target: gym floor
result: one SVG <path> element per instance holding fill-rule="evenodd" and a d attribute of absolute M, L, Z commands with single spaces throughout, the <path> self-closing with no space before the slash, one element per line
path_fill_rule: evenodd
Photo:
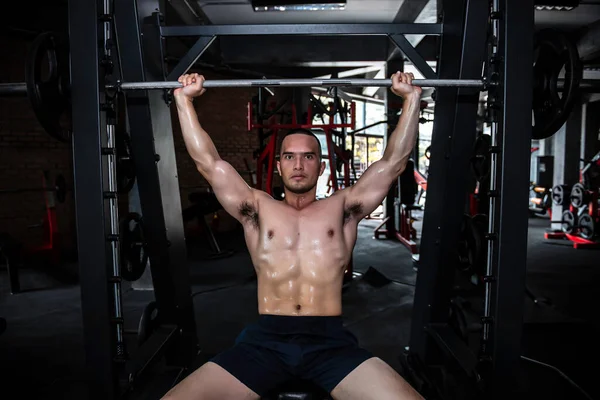
<path fill-rule="evenodd" d="M 539 298 L 545 298 L 549 303 L 534 303 L 529 296 L 525 300 L 525 320 L 522 355 L 557 367 L 593 398 L 600 398 L 600 391 L 595 383 L 595 361 L 600 355 L 598 340 L 600 324 L 595 317 L 600 304 L 600 298 L 593 293 L 600 284 L 600 259 L 596 250 L 575 250 L 568 241 L 544 240 L 543 233 L 549 226 L 548 218 L 530 218 L 527 282 L 529 289 Z M 0 271 L 0 315 L 6 318 L 9 327 L 0 337 L 2 389 L 4 393 L 18 393 L 19 398 L 32 397 L 48 399 L 84 399 L 83 366 L 84 355 L 79 286 L 76 281 L 54 278 L 40 269 L 28 268 L 21 271 L 22 293 L 10 295 L 6 270 Z M 409 340 L 412 306 L 417 273 L 414 268 L 409 251 L 398 242 L 373 239 L 373 230 L 380 220 L 364 220 L 359 227 L 359 235 L 354 255 L 354 268 L 357 276 L 343 295 L 345 320 L 348 327 L 365 347 L 397 369 L 401 370 L 399 358 Z M 202 351 L 198 358 L 198 364 L 231 345 L 243 326 L 257 318 L 254 273 L 241 233 L 220 240 L 222 247 L 236 250 L 230 258 L 209 261 L 201 260 L 208 249 L 199 244 L 189 251 L 199 344 Z M 523 359 L 528 398 L 565 399 L 589 399 L 557 371 Z M 144 306 L 153 298 L 152 292 L 128 291 L 123 296 L 126 329 L 135 331 Z M 178 377 L 178 372 L 156 365 L 156 378 L 148 385 L 138 389 L 134 398 L 158 399 Z"/>

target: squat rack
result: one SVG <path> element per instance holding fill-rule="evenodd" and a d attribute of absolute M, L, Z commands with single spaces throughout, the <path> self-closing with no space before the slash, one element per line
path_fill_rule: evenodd
<path fill-rule="evenodd" d="M 496 95 L 492 105 L 497 110 L 494 134 L 495 190 L 491 203 L 490 250 L 488 283 L 489 313 L 485 320 L 487 336 L 485 347 L 477 354 L 459 343 L 447 326 L 450 276 L 443 263 L 454 250 L 464 208 L 469 159 L 475 138 L 475 119 L 479 90 L 470 88 L 438 87 L 419 271 L 416 289 L 409 356 L 413 365 L 426 367 L 451 359 L 485 380 L 489 398 L 506 398 L 514 390 L 519 361 L 523 303 L 525 284 L 528 177 L 531 129 L 533 2 L 528 0 L 494 0 L 491 15 L 487 2 L 476 0 L 442 0 L 444 15 L 442 24 L 357 24 L 202 26 L 163 26 L 159 0 L 116 1 L 82 0 L 69 2 L 75 191 L 82 306 L 90 397 L 109 400 L 118 398 L 140 380 L 144 367 L 164 350 L 170 364 L 187 366 L 197 354 L 196 328 L 187 266 L 182 216 L 168 97 L 161 91 L 136 90 L 125 94 L 133 160 L 135 165 L 141 212 L 148 228 L 146 238 L 160 327 L 134 355 L 124 349 L 118 253 L 119 239 L 114 166 L 114 98 L 108 88 L 122 82 L 172 81 L 187 71 L 219 35 L 386 35 L 412 62 L 426 79 L 467 79 L 479 80 L 486 55 L 486 35 L 490 14 L 498 43 L 496 65 L 500 83 L 491 93 Z M 441 55 L 437 75 L 403 35 L 408 34 L 442 35 Z M 162 39 L 172 36 L 198 36 L 198 40 L 171 71 L 165 69 Z M 451 355 L 442 357 L 440 349 Z"/>

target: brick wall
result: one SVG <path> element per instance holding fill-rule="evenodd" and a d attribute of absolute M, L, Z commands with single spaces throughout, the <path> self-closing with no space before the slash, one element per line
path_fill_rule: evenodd
<path fill-rule="evenodd" d="M 259 148 L 258 134 L 256 130 L 248 133 L 247 124 L 247 105 L 257 93 L 257 89 L 243 88 L 226 88 L 222 89 L 209 89 L 194 102 L 200 123 L 213 141 L 221 157 L 232 165 L 250 185 L 251 178 L 244 160 L 246 160 L 251 170 L 256 170 L 256 161 L 253 157 L 253 152 Z M 172 111 L 173 131 L 175 139 L 175 145 L 183 208 L 189 206 L 188 195 L 192 192 L 208 188 L 208 184 L 195 168 L 184 144 L 176 111 L 173 104 Z M 217 214 L 220 220 L 217 231 L 225 231 L 235 228 L 236 222 L 226 213 L 222 211 Z M 197 71 L 207 79 L 234 79 L 213 73 L 204 71 Z M 281 92 L 278 90 L 275 97 L 271 97 L 269 101 L 279 101 Z"/>
<path fill-rule="evenodd" d="M 70 144 L 57 141 L 45 132 L 38 122 L 27 98 L 0 98 L 0 189 L 32 187 L 39 187 L 43 185 L 42 174 L 44 170 L 49 172 L 52 180 L 59 174 L 63 174 L 69 186 L 72 186 L 72 165 Z M 0 232 L 7 232 L 27 246 L 39 246 L 43 240 L 43 229 L 29 227 L 41 223 L 45 213 L 45 198 L 42 192 L 13 194 L 0 194 Z M 25 81 L 25 62 L 30 41 L 22 38 L 0 36 L 0 46 L 4 54 L 11 55 L 3 59 L 0 68 L 0 82 L 4 83 Z M 56 210 L 60 244 L 68 251 L 73 249 L 75 244 L 74 215 L 74 204 L 71 190 L 68 194 L 65 204 L 56 204 Z"/>
<path fill-rule="evenodd" d="M 37 121 L 27 98 L 0 98 L 0 188 L 33 187 L 41 186 L 42 170 L 48 170 L 53 178 L 59 173 L 64 175 L 69 186 L 73 185 L 71 144 L 57 141 L 46 133 Z M 233 165 L 249 183 L 250 179 L 244 158 L 254 170 L 253 152 L 258 146 L 257 132 L 248 133 L 247 128 L 247 104 L 256 93 L 256 89 L 221 89 L 208 91 L 195 102 L 201 124 L 211 136 L 221 156 Z M 42 229 L 28 227 L 39 223 L 44 215 L 45 202 L 43 193 L 23 193 L 19 194 L 0 195 L 0 232 L 6 232 L 28 246 L 36 246 L 42 243 Z M 185 148 L 174 104 L 172 116 L 178 171 L 180 181 L 182 207 L 189 206 L 188 196 L 190 192 L 201 190 L 209 186 L 195 168 Z M 11 57 L 12 62 L 3 62 L 0 71 L 0 82 L 24 82 L 24 64 L 29 43 L 26 39 L 11 37 L 0 37 L 0 45 Z M 76 248 L 75 207 L 72 190 L 64 204 L 57 204 L 56 209 L 60 235 L 60 248 L 74 252 Z M 222 211 L 219 230 L 234 229 L 236 223 Z M 205 71 L 206 79 L 233 79 Z"/>
<path fill-rule="evenodd" d="M 247 129 L 247 104 L 256 93 L 256 89 L 238 88 L 234 89 L 210 89 L 194 101 L 196 111 L 201 125 L 210 136 L 222 158 L 230 163 L 249 184 L 250 178 L 246 171 L 245 158 L 253 169 L 254 162 L 252 153 L 258 147 L 258 137 L 255 132 L 249 133 Z M 208 188 L 208 184 L 196 169 L 187 151 L 182 137 L 178 118 L 174 103 L 172 109 L 172 118 L 180 186 L 182 191 L 182 204 L 185 208 L 188 204 L 187 195 L 191 192 L 196 191 L 200 188 Z M 214 74 L 198 71 L 208 79 L 229 79 Z"/>

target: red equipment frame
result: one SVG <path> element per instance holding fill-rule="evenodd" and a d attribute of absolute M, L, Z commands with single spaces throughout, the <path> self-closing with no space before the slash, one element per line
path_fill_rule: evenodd
<path fill-rule="evenodd" d="M 416 243 L 417 233 L 412 224 L 413 220 L 411 214 L 412 208 L 400 204 L 399 216 L 400 230 L 392 233 L 387 230 L 382 228 L 391 217 L 389 216 L 383 219 L 382 223 L 375 228 L 374 233 L 375 238 L 379 240 L 379 236 L 384 235 L 388 238 L 394 237 L 410 250 L 413 255 L 419 254 L 418 248 Z M 417 184 L 422 190 L 427 191 L 427 178 L 415 168 L 414 171 L 414 177 Z"/>
<path fill-rule="evenodd" d="M 353 101 L 350 106 L 350 123 L 340 124 L 334 123 L 334 116 L 330 115 L 329 124 L 305 124 L 291 123 L 287 124 L 271 123 L 275 116 L 270 117 L 267 124 L 254 123 L 253 114 L 253 107 L 250 101 L 247 106 L 248 114 L 247 118 L 248 124 L 248 133 L 255 129 L 271 129 L 272 131 L 268 142 L 257 158 L 256 179 L 256 189 L 262 190 L 263 166 L 266 159 L 268 161 L 266 181 L 264 190 L 270 195 L 273 195 L 273 176 L 275 167 L 276 149 L 278 134 L 280 129 L 311 129 L 316 128 L 323 129 L 326 135 L 326 139 L 328 150 L 328 157 L 330 168 L 330 178 L 331 186 L 335 192 L 338 190 L 337 175 L 334 160 L 334 154 L 340 159 L 344 166 L 344 184 L 347 188 L 350 184 L 350 161 L 346 155 L 344 149 L 334 143 L 332 130 L 338 128 L 350 128 L 354 130 L 356 126 L 356 106 Z M 297 121 L 297 113 L 295 105 L 292 103 L 292 120 Z M 307 121 L 312 121 L 312 110 L 310 106 L 307 111 Z"/>
<path fill-rule="evenodd" d="M 30 248 L 30 252 L 34 254 L 46 253 L 46 254 L 52 265 L 57 265 L 59 261 L 59 255 L 55 245 L 55 239 L 58 233 L 58 226 L 56 212 L 56 197 L 55 192 L 51 191 L 44 192 L 45 208 L 45 214 L 41 225 L 43 228 L 43 242 L 38 246 Z M 51 187 L 52 185 L 49 178 L 45 172 L 43 174 L 43 187 Z"/>

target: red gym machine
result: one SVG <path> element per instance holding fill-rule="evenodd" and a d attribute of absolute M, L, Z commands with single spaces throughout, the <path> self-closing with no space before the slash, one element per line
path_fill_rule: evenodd
<path fill-rule="evenodd" d="M 552 201 L 557 205 L 568 207 L 562 214 L 560 221 L 553 221 L 561 223 L 561 230 L 546 232 L 545 239 L 567 239 L 573 242 L 573 247 L 577 249 L 586 248 L 600 248 L 600 242 L 598 229 L 600 225 L 600 209 L 599 205 L 600 197 L 600 151 L 590 160 L 586 164 L 580 171 L 580 181 L 572 186 L 566 185 L 558 185 L 552 188 Z"/>
<path fill-rule="evenodd" d="M 334 123 L 335 114 L 329 113 L 329 123 L 323 124 L 312 124 L 313 115 L 312 108 L 308 107 L 306 123 L 284 123 L 276 121 L 277 113 L 283 107 L 272 104 L 271 114 L 265 123 L 255 121 L 252 102 L 248 102 L 248 131 L 251 132 L 256 129 L 268 130 L 268 141 L 262 150 L 255 153 L 256 163 L 256 189 L 263 190 L 263 166 L 267 161 L 266 181 L 264 191 L 273 196 L 273 178 L 274 174 L 279 130 L 304 129 L 321 129 L 325 132 L 330 170 L 330 185 L 334 192 L 341 188 L 338 182 L 336 165 L 342 165 L 344 172 L 343 188 L 350 186 L 350 167 L 352 152 L 345 149 L 342 144 L 335 143 L 336 129 L 349 128 L 356 129 L 355 102 L 350 103 L 350 123 Z M 296 106 L 291 104 L 291 121 L 298 121 Z"/>

